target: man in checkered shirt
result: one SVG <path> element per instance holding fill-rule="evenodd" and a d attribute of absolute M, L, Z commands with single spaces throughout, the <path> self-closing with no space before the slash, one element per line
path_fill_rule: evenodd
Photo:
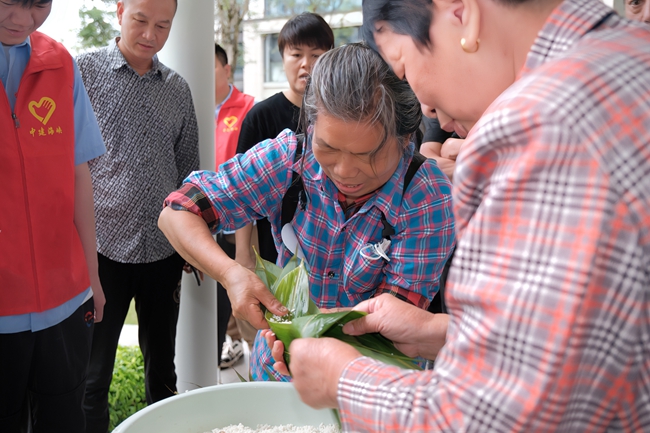
<path fill-rule="evenodd" d="M 363 6 L 365 36 L 400 77 L 407 79 L 427 110 L 434 110 L 444 129 L 468 133 L 454 172 L 454 206 L 459 239 L 447 286 L 449 316 L 429 314 L 387 296 L 369 300 L 356 307 L 372 313 L 343 329 L 350 333 L 381 331 L 407 354 L 436 358 L 433 371 L 405 371 L 361 356 L 354 348 L 332 339 L 300 339 L 291 344 L 291 373 L 303 400 L 314 407 L 338 407 L 345 431 L 444 432 L 650 432 L 650 30 L 642 24 L 623 19 L 598 0 L 456 0 L 365 0 Z"/>

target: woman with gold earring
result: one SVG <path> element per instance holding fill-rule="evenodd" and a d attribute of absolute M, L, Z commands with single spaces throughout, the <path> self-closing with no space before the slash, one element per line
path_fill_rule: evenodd
<path fill-rule="evenodd" d="M 407 80 L 422 103 L 435 112 L 444 128 L 468 135 L 457 157 L 453 194 L 458 241 L 445 295 L 450 315 L 426 313 L 385 295 L 354 307 L 369 314 L 345 326 L 341 332 L 356 335 L 377 331 L 393 341 L 404 354 L 436 357 L 434 370 L 408 372 L 373 361 L 336 339 L 297 339 L 289 347 L 294 384 L 303 401 L 315 407 L 338 407 L 344 431 L 437 432 L 650 432 L 650 319 L 650 63 L 650 29 L 642 24 L 633 25 L 599 0 L 363 0 L 364 39 L 377 50 L 400 78 Z M 432 344 L 443 338 L 444 347 Z"/>

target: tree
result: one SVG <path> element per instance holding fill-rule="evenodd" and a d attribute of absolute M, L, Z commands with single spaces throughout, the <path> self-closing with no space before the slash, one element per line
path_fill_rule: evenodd
<path fill-rule="evenodd" d="M 215 39 L 222 47 L 227 52 L 232 71 L 236 70 L 238 58 L 240 53 L 239 40 L 239 36 L 241 32 L 241 25 L 244 18 L 248 13 L 249 5 L 249 0 L 215 0 Z"/>
<path fill-rule="evenodd" d="M 101 9 L 94 5 L 90 9 L 84 4 L 79 11 L 79 16 L 81 19 L 81 27 L 78 33 L 78 37 L 81 48 L 86 49 L 105 46 L 113 39 L 119 35 L 119 31 L 115 29 L 111 23 L 111 18 L 115 18 L 117 12 Z M 115 4 L 115 0 L 102 0 L 105 6 L 107 7 Z"/>

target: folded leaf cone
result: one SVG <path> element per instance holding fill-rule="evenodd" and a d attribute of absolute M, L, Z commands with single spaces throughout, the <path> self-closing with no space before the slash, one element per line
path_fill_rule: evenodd
<path fill-rule="evenodd" d="M 299 338 L 308 338 L 331 337 L 347 343 L 354 347 L 361 353 L 385 363 L 408 369 L 420 369 L 416 360 L 405 355 L 395 348 L 393 343 L 378 333 L 365 334 L 360 336 L 351 336 L 343 333 L 342 328 L 346 323 L 361 317 L 367 313 L 356 311 L 347 311 L 331 313 L 321 313 L 318 308 L 310 298 L 309 281 L 308 274 L 303 263 L 294 256 L 283 269 L 274 264 L 263 259 L 256 253 L 256 273 L 267 286 L 271 292 L 290 312 L 282 317 L 273 315 L 270 311 L 265 311 L 265 317 L 276 337 L 283 342 L 285 349 L 285 359 L 289 363 L 289 355 L 288 348 L 293 340 Z"/>

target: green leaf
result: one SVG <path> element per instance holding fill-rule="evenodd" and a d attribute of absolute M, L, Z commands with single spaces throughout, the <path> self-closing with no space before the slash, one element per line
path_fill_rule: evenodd
<path fill-rule="evenodd" d="M 331 410 L 337 421 L 337 426 L 338 424 L 339 429 L 342 429 L 342 423 L 341 423 L 339 411 L 336 409 L 332 408 Z"/>
<path fill-rule="evenodd" d="M 269 288 L 273 287 L 276 281 L 280 275 L 282 271 L 282 269 L 273 263 L 261 258 L 255 247 L 253 247 L 256 257 L 256 266 L 255 273 L 264 283 Z M 274 294 L 274 290 L 270 291 Z"/>
<path fill-rule="evenodd" d="M 343 312 L 327 313 L 321 313 L 300 317 L 295 320 L 295 325 L 298 330 L 297 332 L 303 337 L 308 338 L 317 338 L 324 335 L 329 329 L 338 323 L 344 324 L 352 320 L 362 317 L 365 313 L 357 311 L 341 311 Z"/>
<path fill-rule="evenodd" d="M 242 376 L 233 368 L 233 370 L 236 374 L 240 381 L 241 382 L 245 382 L 243 383 L 249 382 Z"/>
<path fill-rule="evenodd" d="M 265 317 L 276 337 L 283 342 L 285 349 L 284 358 L 288 365 L 290 358 L 289 348 L 292 341 L 298 338 L 308 338 L 331 337 L 347 343 L 354 347 L 361 353 L 385 363 L 408 369 L 420 369 L 415 360 L 405 355 L 395 348 L 394 343 L 377 333 L 358 336 L 350 336 L 342 332 L 343 325 L 367 314 L 359 311 L 346 311 L 331 313 L 320 313 L 315 303 L 310 299 L 309 276 L 303 263 L 294 255 L 284 268 L 278 272 L 279 268 L 262 259 L 256 252 L 257 267 L 256 272 L 269 288 L 271 292 L 289 311 L 287 315 L 279 317 L 268 311 L 265 312 Z M 275 278 L 274 282 L 269 286 L 268 282 Z"/>
<path fill-rule="evenodd" d="M 339 340 L 347 343 L 356 348 L 362 355 L 370 357 L 384 363 L 406 369 L 421 370 L 421 368 L 416 362 L 416 360 L 405 355 L 394 347 L 393 343 L 378 333 L 374 333 L 357 336 L 350 336 L 342 332 L 342 324 L 338 324 L 329 329 L 323 336 L 335 338 Z"/>
<path fill-rule="evenodd" d="M 308 313 L 310 300 L 309 295 L 309 284 L 307 272 L 302 263 L 290 271 L 283 274 L 280 279 L 276 282 L 275 296 L 282 304 L 288 308 L 293 317 L 300 317 Z"/>
<path fill-rule="evenodd" d="M 272 293 L 275 294 L 280 283 L 286 276 L 297 268 L 298 268 L 299 264 L 297 257 L 293 256 L 289 261 L 285 267 L 281 269 L 280 273 L 278 276 L 276 281 L 270 286 Z"/>
<path fill-rule="evenodd" d="M 273 375 L 270 370 L 269 370 L 267 366 L 264 366 L 264 369 L 268 376 L 270 382 L 276 382 L 277 380 Z"/>
<path fill-rule="evenodd" d="M 308 338 L 331 337 L 347 343 L 359 350 L 363 355 L 371 357 L 385 363 L 408 369 L 420 369 L 413 358 L 406 356 L 396 348 L 392 342 L 378 333 L 374 333 L 357 336 L 351 336 L 343 333 L 342 326 L 363 316 L 367 313 L 356 311 L 346 311 L 333 313 L 323 313 L 295 318 L 292 324 L 296 329 L 290 334 L 294 339 L 302 337 Z"/>

